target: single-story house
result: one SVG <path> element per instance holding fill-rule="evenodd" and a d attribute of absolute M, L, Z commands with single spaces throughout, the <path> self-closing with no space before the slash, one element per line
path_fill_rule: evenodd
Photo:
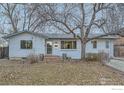
<path fill-rule="evenodd" d="M 9 58 L 19 58 L 26 57 L 30 54 L 45 54 L 61 56 L 63 55 L 63 53 L 67 54 L 67 56 L 72 58 L 75 59 L 80 59 L 81 57 L 81 44 L 80 40 L 73 37 L 73 35 L 67 34 L 45 34 L 33 32 L 24 31 L 20 32 L 19 32 L 8 35 L 3 38 L 8 40 L 9 48 Z M 98 53 L 99 51 L 103 51 L 109 53 L 109 56 L 112 57 L 113 57 L 113 51 L 114 51 L 113 47 L 113 43 L 116 38 L 115 36 L 106 36 L 108 37 L 104 37 L 90 41 L 86 44 L 86 53 Z M 91 36 L 93 36 L 92 34 Z"/>

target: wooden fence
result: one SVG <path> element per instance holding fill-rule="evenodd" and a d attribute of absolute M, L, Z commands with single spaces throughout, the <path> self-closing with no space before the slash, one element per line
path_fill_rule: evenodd
<path fill-rule="evenodd" d="M 101 52 L 99 54 L 99 61 L 104 64 L 105 63 L 110 61 L 109 53 Z"/>
<path fill-rule="evenodd" d="M 9 54 L 9 48 L 7 47 L 0 47 L 0 59 L 5 58 L 7 58 Z"/>
<path fill-rule="evenodd" d="M 117 57 L 124 57 L 124 46 L 120 45 L 114 45 L 114 56 Z"/>

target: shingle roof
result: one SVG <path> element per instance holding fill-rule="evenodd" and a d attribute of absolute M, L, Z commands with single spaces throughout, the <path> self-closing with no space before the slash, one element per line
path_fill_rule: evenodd
<path fill-rule="evenodd" d="M 69 38 L 73 38 L 75 37 L 71 34 L 46 34 L 46 36 L 49 36 L 47 37 L 53 39 L 51 38 L 55 39 L 54 38 L 56 39 L 59 38 L 57 39 L 66 38 L 64 39 Z M 120 38 L 118 36 L 114 36 L 110 35 L 112 36 L 108 35 L 110 36 L 105 36 L 100 38 L 106 38 L 113 39 Z M 92 38 L 100 35 L 101 34 L 89 34 L 88 38 Z M 80 36 L 79 33 L 78 36 Z"/>
<path fill-rule="evenodd" d="M 9 35 L 2 37 L 6 39 L 7 38 L 9 38 L 23 33 L 27 33 L 32 34 L 36 36 L 45 38 L 46 39 L 65 39 L 72 38 L 73 40 L 74 36 L 71 34 L 50 34 L 46 33 L 46 34 L 39 33 L 26 31 L 21 31 L 16 33 L 10 34 Z M 115 39 L 119 37 L 116 36 L 105 36 L 100 38 L 104 38 Z M 91 34 L 87 37 L 92 38 L 99 35 L 100 34 Z"/>
<path fill-rule="evenodd" d="M 99 37 L 101 38 L 105 38 L 112 39 L 116 39 L 120 37 L 116 35 L 107 35 L 109 36 Z M 92 38 L 100 35 L 102 34 L 89 34 L 89 36 L 87 37 Z"/>
<path fill-rule="evenodd" d="M 45 35 L 49 37 L 47 38 L 54 38 L 52 39 L 56 38 L 54 39 L 61 38 L 73 38 L 75 37 L 71 34 L 46 34 Z"/>

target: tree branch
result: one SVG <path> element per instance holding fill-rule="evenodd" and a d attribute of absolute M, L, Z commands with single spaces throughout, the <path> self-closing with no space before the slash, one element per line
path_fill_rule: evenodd
<path fill-rule="evenodd" d="M 112 32 L 111 32 L 99 35 L 88 39 L 87 42 L 89 42 L 91 40 L 100 38 L 105 36 L 114 35 L 124 36 L 124 28 L 121 28 L 121 29 L 115 32 L 116 31 Z"/>

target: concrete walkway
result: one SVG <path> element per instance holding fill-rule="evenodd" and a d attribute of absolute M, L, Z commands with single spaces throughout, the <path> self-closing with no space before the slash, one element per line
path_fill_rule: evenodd
<path fill-rule="evenodd" d="M 114 58 L 109 61 L 111 62 L 107 62 L 106 65 L 110 66 L 116 69 L 124 72 L 124 58 Z"/>

